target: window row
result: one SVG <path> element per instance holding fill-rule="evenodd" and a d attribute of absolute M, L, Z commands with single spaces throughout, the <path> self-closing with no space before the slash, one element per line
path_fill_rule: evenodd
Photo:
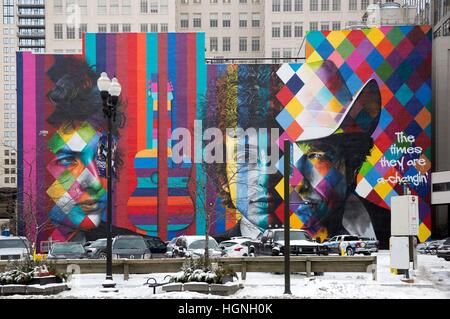
<path fill-rule="evenodd" d="M 283 23 L 272 23 L 272 38 L 277 38 L 304 37 L 304 32 L 303 23 L 299 22 L 292 23 L 288 22 Z M 335 21 L 331 22 L 331 29 L 330 26 L 330 22 L 316 22 L 313 21 L 309 23 L 309 31 L 319 30 L 319 23 L 320 23 L 320 31 L 333 30 L 341 30 L 341 21 Z"/>
<path fill-rule="evenodd" d="M 260 37 L 250 37 L 252 38 L 244 37 L 239 37 L 239 44 L 238 42 L 240 52 L 246 52 L 248 51 L 257 52 L 261 51 L 261 41 Z M 227 52 L 231 51 L 231 37 L 223 37 L 222 40 L 221 47 L 219 47 L 219 37 L 209 37 L 209 52 L 216 52 L 220 51 Z"/>
<path fill-rule="evenodd" d="M 4 183 L 7 184 L 15 184 L 16 182 L 16 177 L 4 177 Z"/>
<path fill-rule="evenodd" d="M 254 27 L 261 27 L 261 17 L 260 13 L 252 13 L 251 16 L 247 13 L 239 13 L 239 28 Z M 219 27 L 219 13 L 210 13 L 209 20 L 209 27 L 214 28 Z M 189 28 L 189 24 L 190 22 L 188 13 L 180 13 L 180 26 L 182 29 Z M 202 28 L 202 15 L 199 13 L 194 13 L 192 19 L 192 26 L 195 28 Z M 226 13 L 222 13 L 222 22 L 221 27 L 231 27 L 231 13 Z"/>
<path fill-rule="evenodd" d="M 308 0 L 272 0 L 272 12 L 280 12 L 303 11 L 304 5 L 309 8 L 309 11 L 341 11 L 342 5 L 342 0 L 309 0 L 309 6 L 307 6 Z M 370 3 L 370 0 L 348 0 L 348 10 L 353 11 L 360 9 L 365 11 Z M 373 0 L 374 4 L 379 2 L 379 0 Z M 360 6 L 357 6 L 359 2 Z"/>

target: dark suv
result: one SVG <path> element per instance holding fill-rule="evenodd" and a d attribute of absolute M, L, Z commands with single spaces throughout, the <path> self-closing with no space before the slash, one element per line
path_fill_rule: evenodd
<path fill-rule="evenodd" d="M 445 240 L 437 249 L 437 257 L 442 258 L 443 258 L 447 261 L 450 261 L 450 237 L 446 239 Z"/>
<path fill-rule="evenodd" d="M 113 259 L 119 259 L 123 258 L 132 259 L 149 259 L 153 257 L 150 250 L 148 247 L 146 242 L 142 236 L 134 235 L 121 235 L 115 237 L 112 244 L 112 255 Z"/>

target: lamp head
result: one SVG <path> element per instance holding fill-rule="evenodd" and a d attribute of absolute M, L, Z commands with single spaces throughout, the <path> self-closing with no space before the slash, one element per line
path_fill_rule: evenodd
<path fill-rule="evenodd" d="M 110 90 L 111 82 L 106 72 L 102 72 L 100 77 L 97 81 L 97 86 L 100 92 L 107 92 Z"/>
<path fill-rule="evenodd" d="M 121 91 L 121 86 L 117 79 L 117 78 L 114 77 L 111 82 L 111 84 L 109 88 L 109 93 L 111 96 L 118 97 L 120 95 Z"/>

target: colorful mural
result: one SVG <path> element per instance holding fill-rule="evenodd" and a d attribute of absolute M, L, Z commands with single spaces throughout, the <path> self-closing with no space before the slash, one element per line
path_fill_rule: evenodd
<path fill-rule="evenodd" d="M 430 234 L 430 212 L 429 171 L 430 167 L 431 45 L 429 27 L 385 27 L 355 31 L 311 32 L 307 35 L 307 61 L 303 64 L 261 65 L 206 65 L 204 59 L 204 34 L 182 33 L 85 34 L 83 55 L 77 56 L 18 54 L 19 154 L 19 186 L 31 196 L 20 198 L 23 217 L 31 212 L 39 217 L 35 222 L 48 220 L 51 226 L 38 233 L 39 240 L 63 240 L 82 241 L 105 237 L 106 183 L 98 157 L 106 127 L 96 82 L 101 71 L 116 76 L 123 85 L 115 133 L 116 146 L 114 157 L 116 180 L 113 196 L 113 233 L 158 236 L 166 240 L 182 234 L 203 234 L 207 228 L 218 240 L 241 235 L 255 237 L 266 228 L 283 224 L 283 139 L 292 140 L 293 173 L 290 179 L 291 224 L 321 238 L 342 233 L 354 233 L 379 239 L 385 247 L 390 233 L 389 198 L 403 191 L 398 181 L 409 182 L 412 192 L 420 197 L 420 240 L 426 240 Z M 172 134 L 183 127 L 194 141 L 188 144 L 189 154 L 176 162 L 172 156 L 180 139 Z M 201 159 L 209 152 L 218 157 L 223 153 L 227 161 L 207 163 Z M 256 132 L 256 140 L 251 138 L 252 129 Z M 245 161 L 254 155 L 256 162 Z M 217 133 L 205 137 L 212 130 Z"/>

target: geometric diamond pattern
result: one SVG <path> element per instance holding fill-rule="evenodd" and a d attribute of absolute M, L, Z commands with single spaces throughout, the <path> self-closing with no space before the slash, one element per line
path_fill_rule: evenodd
<path fill-rule="evenodd" d="M 389 208 L 390 198 L 402 190 L 398 185 L 400 179 L 409 179 L 412 192 L 420 197 L 420 218 L 419 237 L 421 241 L 428 239 L 431 234 L 430 207 L 430 182 L 428 177 L 425 183 L 413 183 L 413 177 L 430 175 L 430 160 L 429 156 L 431 127 L 431 32 L 428 26 L 391 26 L 361 30 L 327 32 L 325 37 L 316 34 L 326 32 L 315 31 L 308 33 L 306 41 L 307 53 L 307 63 L 315 62 L 321 59 L 334 62 L 348 86 L 352 95 L 370 78 L 377 79 L 382 97 L 382 110 L 377 130 L 373 133 L 375 148 L 359 173 L 356 190 L 359 195 L 382 207 Z M 406 147 L 420 147 L 421 152 L 410 154 L 401 153 L 393 154 L 391 146 L 397 148 Z M 396 132 L 414 136 L 414 142 L 398 143 Z M 405 162 L 402 170 L 400 166 L 386 167 L 386 160 L 401 160 Z M 425 166 L 415 165 L 410 167 L 405 164 L 407 161 L 420 158 L 426 161 Z M 330 52 L 329 46 L 334 47 L 334 52 Z M 385 183 L 379 183 L 379 180 L 389 180 Z M 309 41 L 310 36 L 313 41 Z"/>

